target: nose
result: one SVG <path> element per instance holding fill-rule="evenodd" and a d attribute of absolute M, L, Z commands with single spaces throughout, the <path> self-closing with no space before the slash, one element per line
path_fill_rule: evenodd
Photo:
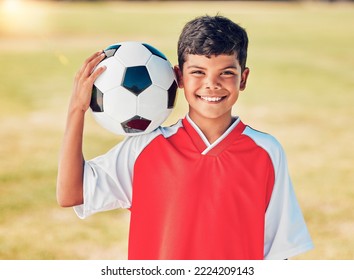
<path fill-rule="evenodd" d="M 216 89 L 220 89 L 221 87 L 221 85 L 218 77 L 212 76 L 210 75 L 205 77 L 205 88 L 208 89 L 214 90 Z"/>

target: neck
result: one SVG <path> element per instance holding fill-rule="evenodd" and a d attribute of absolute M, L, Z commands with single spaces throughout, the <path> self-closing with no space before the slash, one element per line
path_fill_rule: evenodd
<path fill-rule="evenodd" d="M 230 126 L 233 122 L 233 119 L 231 115 L 219 118 L 197 118 L 199 117 L 193 115 L 189 115 L 189 116 L 192 120 L 199 128 L 207 139 L 210 144 L 214 142 L 224 134 L 224 133 Z"/>

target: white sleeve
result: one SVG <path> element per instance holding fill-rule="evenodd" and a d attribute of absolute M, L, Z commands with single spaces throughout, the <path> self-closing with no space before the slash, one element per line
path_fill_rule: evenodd
<path fill-rule="evenodd" d="M 133 171 L 136 159 L 142 150 L 158 135 L 158 131 L 147 135 L 128 137 L 105 154 L 94 159 L 85 161 L 84 166 L 83 188 L 84 204 L 73 207 L 79 218 L 83 219 L 95 213 L 120 208 L 130 208 L 132 199 L 132 189 Z"/>
<path fill-rule="evenodd" d="M 273 164 L 275 175 L 275 180 L 271 197 L 265 216 L 264 253 L 264 259 L 286 259 L 309 250 L 313 248 L 313 244 L 296 197 L 290 177 L 287 164 L 285 153 L 280 143 L 271 135 L 259 132 L 247 126 L 244 133 L 253 139 L 257 145 L 266 150 L 270 157 Z"/>
<path fill-rule="evenodd" d="M 276 149 L 273 149 L 270 154 L 275 170 L 275 181 L 271 198 L 266 212 L 265 221 L 265 236 L 264 259 L 286 259 L 304 252 L 313 248 L 312 241 L 303 217 L 302 212 L 298 203 L 288 171 L 286 156 L 282 148 L 279 143 Z"/>

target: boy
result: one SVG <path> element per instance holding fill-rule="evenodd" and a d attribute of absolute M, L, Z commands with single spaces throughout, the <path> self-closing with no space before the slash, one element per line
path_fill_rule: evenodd
<path fill-rule="evenodd" d="M 234 117 L 231 112 L 240 92 L 245 89 L 249 71 L 246 65 L 248 39 L 245 30 L 228 19 L 220 16 L 203 16 L 187 23 L 180 36 L 178 44 L 178 64 L 175 68 L 180 88 L 184 88 L 184 93 L 189 105 L 188 115 L 171 127 L 160 128 L 147 135 L 128 137 L 106 154 L 89 161 L 84 161 L 82 154 L 82 137 L 85 113 L 89 106 L 92 83 L 105 70 L 101 68 L 92 71 L 104 56 L 101 51 L 87 59 L 75 79 L 59 166 L 57 195 L 60 206 L 74 206 L 79 217 L 84 218 L 94 213 L 120 207 L 131 209 L 128 259 L 286 259 L 312 248 L 312 242 L 296 199 L 289 176 L 285 156 L 280 144 L 270 135 L 257 131 L 242 123 L 238 117 Z"/>

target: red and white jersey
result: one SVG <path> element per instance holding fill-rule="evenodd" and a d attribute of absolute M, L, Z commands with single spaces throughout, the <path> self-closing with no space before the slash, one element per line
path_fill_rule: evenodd
<path fill-rule="evenodd" d="M 76 207 L 75 211 L 81 219 L 97 212 L 120 208 L 129 208 L 131 212 L 128 259 L 285 259 L 311 249 L 313 245 L 296 198 L 289 175 L 284 151 L 276 139 L 270 135 L 255 130 L 236 119 L 232 125 L 218 140 L 211 144 L 188 116 L 171 127 L 160 128 L 149 134 L 127 138 L 106 154 L 85 162 L 84 175 L 84 204 Z"/>

